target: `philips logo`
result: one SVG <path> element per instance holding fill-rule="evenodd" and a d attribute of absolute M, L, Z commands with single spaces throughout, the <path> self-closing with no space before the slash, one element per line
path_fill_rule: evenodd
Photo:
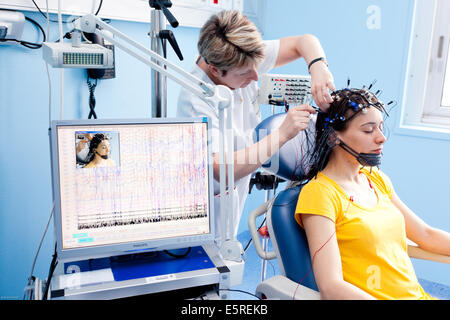
<path fill-rule="evenodd" d="M 138 244 L 133 244 L 133 247 L 137 248 L 142 247 L 147 247 L 148 245 L 148 243 L 142 243 Z"/>

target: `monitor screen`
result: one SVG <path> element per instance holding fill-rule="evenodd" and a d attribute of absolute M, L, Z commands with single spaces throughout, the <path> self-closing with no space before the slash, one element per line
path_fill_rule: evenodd
<path fill-rule="evenodd" d="M 212 158 L 207 118 L 195 119 L 159 118 L 144 120 L 96 120 L 52 121 L 52 163 L 55 210 L 55 229 L 59 259 L 65 261 L 118 255 L 136 252 L 187 247 L 214 241 L 214 226 L 212 178 Z"/>

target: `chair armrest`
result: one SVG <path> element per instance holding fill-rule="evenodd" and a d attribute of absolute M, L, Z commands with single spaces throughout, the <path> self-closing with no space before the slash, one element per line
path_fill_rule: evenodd
<path fill-rule="evenodd" d="M 268 201 L 261 205 L 250 213 L 248 217 L 248 225 L 255 249 L 260 258 L 267 260 L 276 259 L 276 254 L 274 251 L 266 252 L 263 249 L 261 245 L 261 241 L 258 235 L 258 232 L 256 224 L 256 218 L 261 215 L 265 213 L 269 210 L 271 210 L 271 207 L 275 198 Z"/>
<path fill-rule="evenodd" d="M 257 286 L 255 294 L 259 297 L 269 299 L 289 300 L 293 300 L 294 294 L 295 292 L 295 300 L 320 300 L 320 294 L 319 292 L 294 282 L 285 276 L 278 275 L 264 281 Z"/>
<path fill-rule="evenodd" d="M 450 256 L 433 253 L 420 248 L 417 246 L 412 245 L 408 245 L 407 248 L 408 255 L 412 258 L 415 258 L 427 260 L 443 263 L 450 264 Z"/>

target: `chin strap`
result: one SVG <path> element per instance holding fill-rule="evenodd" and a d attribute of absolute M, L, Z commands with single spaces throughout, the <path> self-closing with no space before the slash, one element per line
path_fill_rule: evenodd
<path fill-rule="evenodd" d="M 346 144 L 341 140 L 339 144 L 339 146 L 352 155 L 353 155 L 362 166 L 368 166 L 372 167 L 380 165 L 381 161 L 382 154 L 368 153 L 358 153 L 353 149 Z"/>
<path fill-rule="evenodd" d="M 108 159 L 108 155 L 100 155 L 96 150 L 96 154 L 102 158 L 102 159 L 107 160 Z"/>

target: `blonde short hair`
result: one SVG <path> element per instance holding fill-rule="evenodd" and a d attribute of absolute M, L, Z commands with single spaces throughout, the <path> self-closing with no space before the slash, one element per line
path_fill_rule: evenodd
<path fill-rule="evenodd" d="M 264 57 L 264 45 L 261 34 L 253 23 L 245 16 L 240 11 L 222 11 L 217 14 L 210 17 L 201 29 L 198 44 L 199 55 L 208 63 L 216 67 L 225 74 L 227 70 L 236 67 L 241 67 L 251 63 L 259 63 Z"/>

